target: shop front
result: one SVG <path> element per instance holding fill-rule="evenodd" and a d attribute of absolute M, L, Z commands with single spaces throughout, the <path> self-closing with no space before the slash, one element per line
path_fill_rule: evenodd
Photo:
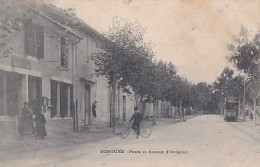
<path fill-rule="evenodd" d="M 18 119 L 23 106 L 23 102 L 27 101 L 32 103 L 36 98 L 40 99 L 42 91 L 41 86 L 41 78 L 35 77 L 29 75 L 16 72 L 0 70 L 0 129 L 1 133 L 0 142 L 8 142 L 13 140 L 19 137 L 18 130 Z"/>

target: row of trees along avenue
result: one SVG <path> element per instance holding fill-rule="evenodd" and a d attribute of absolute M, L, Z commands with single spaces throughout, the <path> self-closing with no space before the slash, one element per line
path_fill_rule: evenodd
<path fill-rule="evenodd" d="M 113 21 L 112 25 L 107 32 L 103 34 L 107 41 L 98 46 L 101 50 L 92 54 L 92 59 L 95 63 L 97 65 L 96 74 L 105 76 L 109 81 L 109 83 L 112 88 L 112 104 L 111 108 L 112 112 L 112 124 L 115 132 L 115 126 L 116 122 L 115 115 L 115 109 L 116 89 L 119 87 L 129 94 L 135 91 L 135 97 L 139 97 L 141 103 L 144 100 L 156 104 L 159 100 L 170 101 L 172 105 L 178 106 L 180 110 L 184 107 L 191 107 L 197 110 L 208 110 L 215 111 L 212 102 L 208 102 L 211 100 L 210 95 L 212 91 L 212 87 L 204 83 L 192 84 L 184 78 L 177 75 L 177 70 L 174 64 L 160 60 L 159 61 L 154 59 L 155 54 L 153 51 L 153 44 L 144 41 L 144 37 L 145 29 L 141 27 L 138 22 L 132 23 L 116 18 Z"/>
<path fill-rule="evenodd" d="M 170 101 L 172 105 L 178 106 L 180 110 L 191 107 L 197 110 L 208 110 L 214 108 L 212 104 L 208 102 L 210 99 L 211 87 L 205 83 L 200 83 L 196 85 L 191 83 L 184 78 L 177 75 L 177 69 L 173 63 L 154 59 L 155 54 L 152 49 L 154 45 L 150 42 L 145 42 L 144 39 L 145 29 L 141 27 L 138 22 L 133 23 L 125 21 L 116 17 L 113 21 L 112 25 L 107 32 L 103 34 L 105 39 L 99 46 L 100 50 L 92 55 L 92 59 L 95 63 L 97 65 L 96 74 L 105 76 L 109 81 L 109 83 L 113 91 L 112 96 L 112 123 L 114 128 L 116 123 L 115 114 L 115 108 L 116 90 L 119 86 L 121 88 L 130 95 L 134 92 L 136 99 L 140 99 L 140 102 L 144 101 L 151 102 L 155 104 L 160 100 Z M 0 0 L 0 58 L 11 56 L 15 54 L 11 46 L 8 45 L 9 41 L 14 39 L 15 35 L 23 30 L 25 21 L 32 16 L 31 15 L 23 12 L 21 10 L 19 1 L 11 0 L 8 1 Z"/>
<path fill-rule="evenodd" d="M 116 89 L 120 87 L 131 96 L 131 92 L 135 92 L 136 99 L 140 99 L 140 103 L 144 100 L 156 104 L 159 100 L 170 101 L 172 105 L 178 107 L 180 111 L 184 108 L 191 108 L 196 111 L 207 111 L 213 113 L 217 113 L 218 104 L 221 98 L 230 95 L 235 96 L 248 102 L 253 101 L 254 107 L 259 96 L 259 74 L 260 34 L 251 35 L 247 29 L 243 27 L 238 35 L 234 35 L 233 43 L 228 44 L 228 50 L 230 54 L 227 58 L 233 64 L 235 68 L 244 73 L 246 75 L 234 75 L 234 71 L 226 67 L 221 74 L 213 84 L 201 83 L 193 84 L 186 79 L 177 75 L 177 69 L 173 63 L 154 59 L 153 44 L 144 40 L 145 30 L 138 22 L 133 23 L 125 21 L 116 17 L 111 26 L 107 32 L 103 34 L 106 40 L 99 45 L 100 50 L 92 55 L 92 60 L 97 64 L 96 74 L 106 76 L 113 91 L 112 96 L 112 124 L 114 128 L 116 122 L 115 115 L 115 109 Z M 16 33 L 23 29 L 23 24 L 28 16 L 20 14 L 19 8 L 13 5 L 18 5 L 12 0 L 8 1 L 0 0 L 0 57 L 12 55 L 12 47 L 7 45 L 9 40 L 12 40 Z"/>

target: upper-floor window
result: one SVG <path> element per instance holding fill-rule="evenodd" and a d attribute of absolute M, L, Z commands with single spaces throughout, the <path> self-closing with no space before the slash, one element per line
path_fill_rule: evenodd
<path fill-rule="evenodd" d="M 69 68 L 68 64 L 69 62 L 69 50 L 68 39 L 66 38 L 61 37 L 60 40 L 60 65 L 63 70 L 68 70 Z"/>
<path fill-rule="evenodd" d="M 34 56 L 32 57 L 40 58 L 44 58 L 44 28 L 40 25 L 35 24 L 30 21 L 29 21 L 25 23 L 25 28 L 24 26 L 25 34 L 25 55 Z"/>
<path fill-rule="evenodd" d="M 89 37 L 86 37 L 84 41 L 85 45 L 85 46 L 87 50 L 85 53 L 86 55 L 85 54 L 86 60 L 86 62 L 89 63 L 90 57 L 90 43 L 89 39 L 90 41 Z"/>

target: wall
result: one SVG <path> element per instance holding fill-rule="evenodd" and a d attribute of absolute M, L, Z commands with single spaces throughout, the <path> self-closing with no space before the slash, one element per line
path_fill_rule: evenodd
<path fill-rule="evenodd" d="M 133 95 L 129 95 L 126 93 L 122 92 L 122 89 L 118 90 L 120 91 L 117 90 L 116 95 L 117 93 L 116 113 L 116 117 L 118 121 L 118 123 L 120 123 L 124 122 L 123 117 L 123 106 L 124 108 L 123 103 L 123 96 L 127 97 L 126 98 L 125 107 L 126 107 L 126 121 L 129 121 L 131 118 L 134 112 L 135 101 Z"/>
<path fill-rule="evenodd" d="M 82 30 L 76 31 L 83 37 L 82 41 L 77 45 L 77 72 L 76 97 L 80 104 L 79 109 L 79 122 L 83 126 L 85 121 L 84 114 L 85 116 L 84 105 L 84 99 L 82 96 L 83 87 L 84 83 L 91 85 L 91 105 L 94 101 L 98 101 L 97 108 L 97 118 L 95 119 L 95 123 L 100 124 L 104 124 L 110 125 L 110 102 L 111 90 L 109 89 L 108 80 L 102 76 L 95 76 L 95 71 L 96 67 L 94 63 L 90 58 L 93 53 L 98 52 L 97 43 L 101 42 L 86 32 Z M 130 97 L 124 94 L 120 90 L 119 95 L 117 91 L 117 111 L 118 121 L 121 122 L 123 121 L 123 96 L 126 96 L 126 119 L 129 120 L 133 113 L 134 101 Z M 93 118 L 92 119 L 93 122 Z"/>
<path fill-rule="evenodd" d="M 58 39 L 58 31 L 57 27 L 50 22 L 37 15 L 33 15 L 33 22 L 44 26 L 44 59 L 38 59 L 31 56 L 25 55 L 24 48 L 24 30 L 14 33 L 14 38 L 12 38 L 8 41 L 7 46 L 11 46 L 13 48 L 14 54 L 4 58 L 1 58 L 0 69 L 11 72 L 16 72 L 22 75 L 21 83 L 22 89 L 22 93 L 19 105 L 20 110 L 22 106 L 21 101 L 28 101 L 28 75 L 34 76 L 42 78 L 42 96 L 51 99 L 51 90 L 50 81 L 55 80 L 72 84 L 72 42 L 70 42 L 69 55 L 69 71 L 61 71 L 58 67 L 60 62 L 58 62 L 60 58 L 59 56 Z M 17 115 L 13 118 L 6 116 L 0 116 L 0 126 L 1 136 L 0 141 L 4 142 L 13 140 L 17 138 Z M 70 118 L 65 121 L 60 118 L 58 119 L 54 119 L 50 117 L 50 107 L 45 114 L 47 121 L 47 130 L 51 130 L 51 127 L 55 128 L 60 130 L 67 126 L 69 127 L 73 127 L 73 120 Z M 29 69 L 18 67 L 14 67 L 12 63 L 13 58 L 19 60 L 17 61 L 25 62 L 32 67 Z"/>

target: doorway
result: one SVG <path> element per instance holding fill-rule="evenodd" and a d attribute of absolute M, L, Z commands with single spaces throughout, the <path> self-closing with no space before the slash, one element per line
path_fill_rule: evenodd
<path fill-rule="evenodd" d="M 30 76 L 28 76 L 28 97 L 30 105 L 34 100 L 38 99 L 37 100 L 41 101 L 42 95 L 42 79 L 38 77 Z"/>
<path fill-rule="evenodd" d="M 90 86 L 89 84 L 85 84 L 84 87 L 84 98 L 85 100 L 84 104 L 85 112 L 84 110 L 85 116 L 85 125 L 90 125 L 91 123 L 91 115 L 92 117 L 91 110 L 91 95 Z"/>

